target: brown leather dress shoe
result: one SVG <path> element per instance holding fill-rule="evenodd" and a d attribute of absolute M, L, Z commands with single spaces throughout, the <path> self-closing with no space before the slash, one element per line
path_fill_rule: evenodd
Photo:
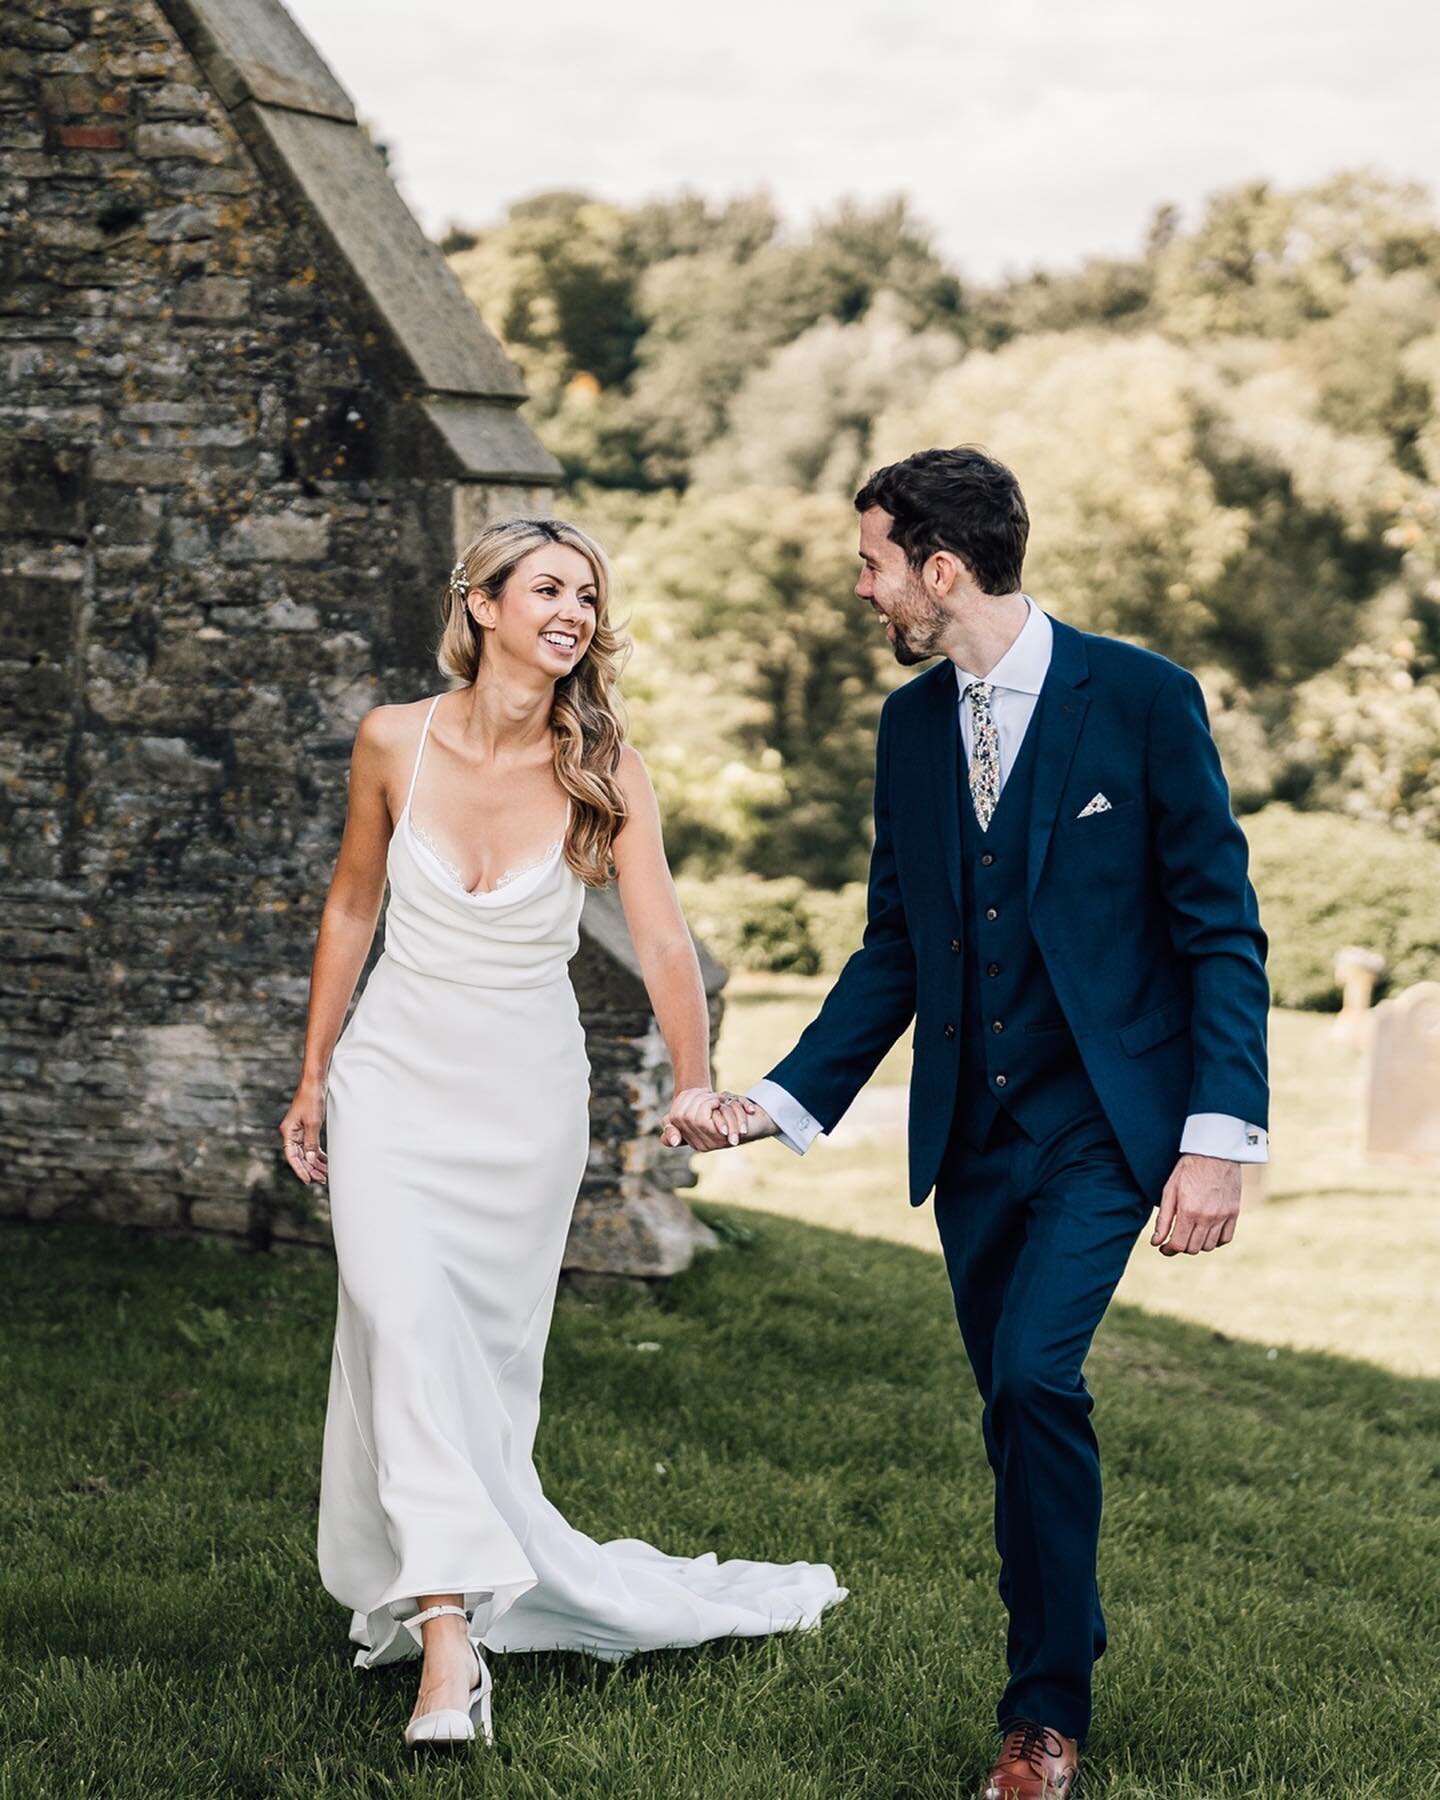
<path fill-rule="evenodd" d="M 1074 1800 L 1078 1781 L 1078 1752 L 1076 1740 L 1030 1721 L 1021 1720 L 1007 1733 L 995 1764 L 982 1791 L 982 1800 Z"/>

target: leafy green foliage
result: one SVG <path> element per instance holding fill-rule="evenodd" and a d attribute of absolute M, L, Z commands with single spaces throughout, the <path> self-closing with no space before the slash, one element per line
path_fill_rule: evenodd
<path fill-rule="evenodd" d="M 1314 320 L 1332 316 L 1345 308 L 1356 284 L 1370 277 L 1389 278 L 1419 269 L 1433 280 L 1440 267 L 1440 233 L 1430 196 L 1420 186 L 1351 171 L 1308 190 L 1280 191 L 1265 182 L 1248 183 L 1214 196 L 1194 232 L 1174 233 L 1155 257 L 1154 304 L 1173 334 L 1191 339 L 1238 335 L 1288 339 Z"/>
<path fill-rule="evenodd" d="M 768 881 L 752 875 L 739 874 L 707 880 L 683 877 L 678 885 L 687 920 L 714 953 L 732 969 L 807 974 L 818 973 L 821 962 L 810 932 L 806 883 L 792 876 Z"/>
<path fill-rule="evenodd" d="M 763 196 L 714 207 L 691 195 L 628 210 L 564 192 L 525 202 L 492 232 L 452 234 L 456 271 L 528 375 L 534 421 L 575 478 L 571 506 L 618 553 L 638 648 L 626 680 L 635 733 L 661 788 L 673 856 L 695 874 L 738 870 L 835 889 L 865 874 L 874 716 L 899 674 L 854 595 L 854 487 L 872 467 L 930 443 L 981 442 L 1018 471 L 1033 519 L 1026 588 L 1063 619 L 1154 646 L 1201 673 L 1241 811 L 1275 800 L 1326 808 L 1440 838 L 1440 282 L 1440 221 L 1419 188 L 1354 172 L 1293 192 L 1254 182 L 1216 195 L 1192 225 L 1159 208 L 1137 255 L 976 289 L 946 269 L 903 204 L 839 207 L 803 233 L 787 233 Z"/>
<path fill-rule="evenodd" d="M 1335 1010 L 1340 998 L 1333 967 L 1337 951 L 1351 945 L 1379 952 L 1387 960 L 1388 986 L 1397 991 L 1418 981 L 1440 979 L 1440 845 L 1402 836 L 1375 824 L 1274 805 L 1244 821 L 1252 853 L 1251 875 L 1270 942 L 1268 969 L 1276 1005 Z"/>
<path fill-rule="evenodd" d="M 484 316 L 526 371 L 536 423 L 576 476 L 620 487 L 686 486 L 693 460 L 724 430 L 730 400 L 747 375 L 820 320 L 857 321 L 881 292 L 896 294 L 907 328 L 918 331 L 939 323 L 958 331 L 963 318 L 962 291 L 899 200 L 870 210 L 844 202 L 803 240 L 786 240 L 769 201 L 751 197 L 714 210 L 692 196 L 627 211 L 563 190 L 514 205 L 504 223 L 490 232 L 453 234 L 455 271 Z"/>
<path fill-rule="evenodd" d="M 1312 802 L 1355 817 L 1440 840 L 1440 681 L 1435 680 L 1436 654 L 1420 648 L 1426 633 L 1420 620 L 1407 621 L 1388 646 L 1366 644 L 1355 648 L 1335 667 L 1308 683 L 1296 700 L 1294 758 L 1308 780 L 1305 790 Z"/>
<path fill-rule="evenodd" d="M 836 974 L 860 944 L 867 917 L 867 882 L 855 881 L 835 890 L 810 890 L 806 901 L 809 935 L 815 946 L 822 973 Z"/>
<path fill-rule="evenodd" d="M 671 854 L 693 869 L 713 873 L 740 865 L 766 877 L 793 874 L 822 886 L 865 873 L 877 712 L 897 673 L 870 610 L 853 597 L 853 514 L 847 501 L 786 490 L 697 491 L 631 512 L 592 495 L 582 517 L 609 539 L 616 524 L 624 542 L 617 564 L 631 612 L 637 652 L 626 682 L 635 734 L 660 794 Z"/>
<path fill-rule="evenodd" d="M 1269 939 L 1268 969 L 1276 1005 L 1333 1011 L 1340 1003 L 1333 962 L 1337 951 L 1352 944 L 1379 952 L 1386 959 L 1389 985 L 1396 990 L 1440 975 L 1440 846 L 1373 824 L 1275 804 L 1243 821 L 1251 852 L 1251 872 Z M 831 893 L 791 878 L 768 880 L 744 874 L 708 880 L 681 878 L 681 895 L 690 923 L 732 969 L 795 975 L 836 974 L 860 942 L 865 920 L 865 884 L 858 881 Z"/>
<path fill-rule="evenodd" d="M 768 880 L 749 873 L 707 879 L 683 875 L 677 884 L 688 921 L 707 944 L 732 970 L 799 975 L 836 974 L 860 944 L 866 917 L 866 882 L 855 881 L 837 890 L 819 889 L 791 876 Z"/>

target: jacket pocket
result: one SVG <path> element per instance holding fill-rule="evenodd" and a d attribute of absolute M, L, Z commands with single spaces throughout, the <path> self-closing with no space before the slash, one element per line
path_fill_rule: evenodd
<path fill-rule="evenodd" d="M 1084 839 L 1094 839 L 1141 824 L 1146 817 L 1139 800 L 1132 800 L 1117 802 L 1102 812 L 1083 816 L 1077 815 L 1064 820 L 1065 833 L 1078 842 Z"/>
<path fill-rule="evenodd" d="M 1176 999 L 1144 1014 L 1118 1031 L 1119 1043 L 1126 1054 L 1133 1057 L 1141 1054 L 1181 1032 L 1189 1023 L 1190 1007 L 1184 999 Z"/>

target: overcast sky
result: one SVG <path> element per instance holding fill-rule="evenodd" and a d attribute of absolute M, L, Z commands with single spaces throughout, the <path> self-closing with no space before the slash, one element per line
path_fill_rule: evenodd
<path fill-rule="evenodd" d="M 764 186 L 796 223 L 847 194 L 873 199 L 904 191 L 963 273 L 975 278 L 1135 249 L 1154 206 L 1172 200 L 1192 219 L 1207 192 L 1254 177 L 1306 184 L 1343 167 L 1369 166 L 1440 189 L 1440 7 L 1431 0 L 1217 0 L 1185 7 L 1155 0 L 729 0 L 699 7 L 668 0 L 550 0 L 538 5 L 452 0 L 286 0 L 391 154 L 399 185 L 427 228 L 494 222 L 511 201 L 550 187 L 580 187 L 622 203 L 691 188 L 718 199 Z"/>

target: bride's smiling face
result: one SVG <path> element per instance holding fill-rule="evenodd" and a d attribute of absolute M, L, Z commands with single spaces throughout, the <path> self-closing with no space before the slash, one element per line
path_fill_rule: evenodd
<path fill-rule="evenodd" d="M 469 602 L 472 613 L 486 631 L 486 654 L 500 653 L 557 681 L 577 666 L 595 633 L 598 598 L 594 572 L 584 555 L 567 545 L 547 544 L 527 553 L 514 568 L 498 602 L 473 589 Z"/>

